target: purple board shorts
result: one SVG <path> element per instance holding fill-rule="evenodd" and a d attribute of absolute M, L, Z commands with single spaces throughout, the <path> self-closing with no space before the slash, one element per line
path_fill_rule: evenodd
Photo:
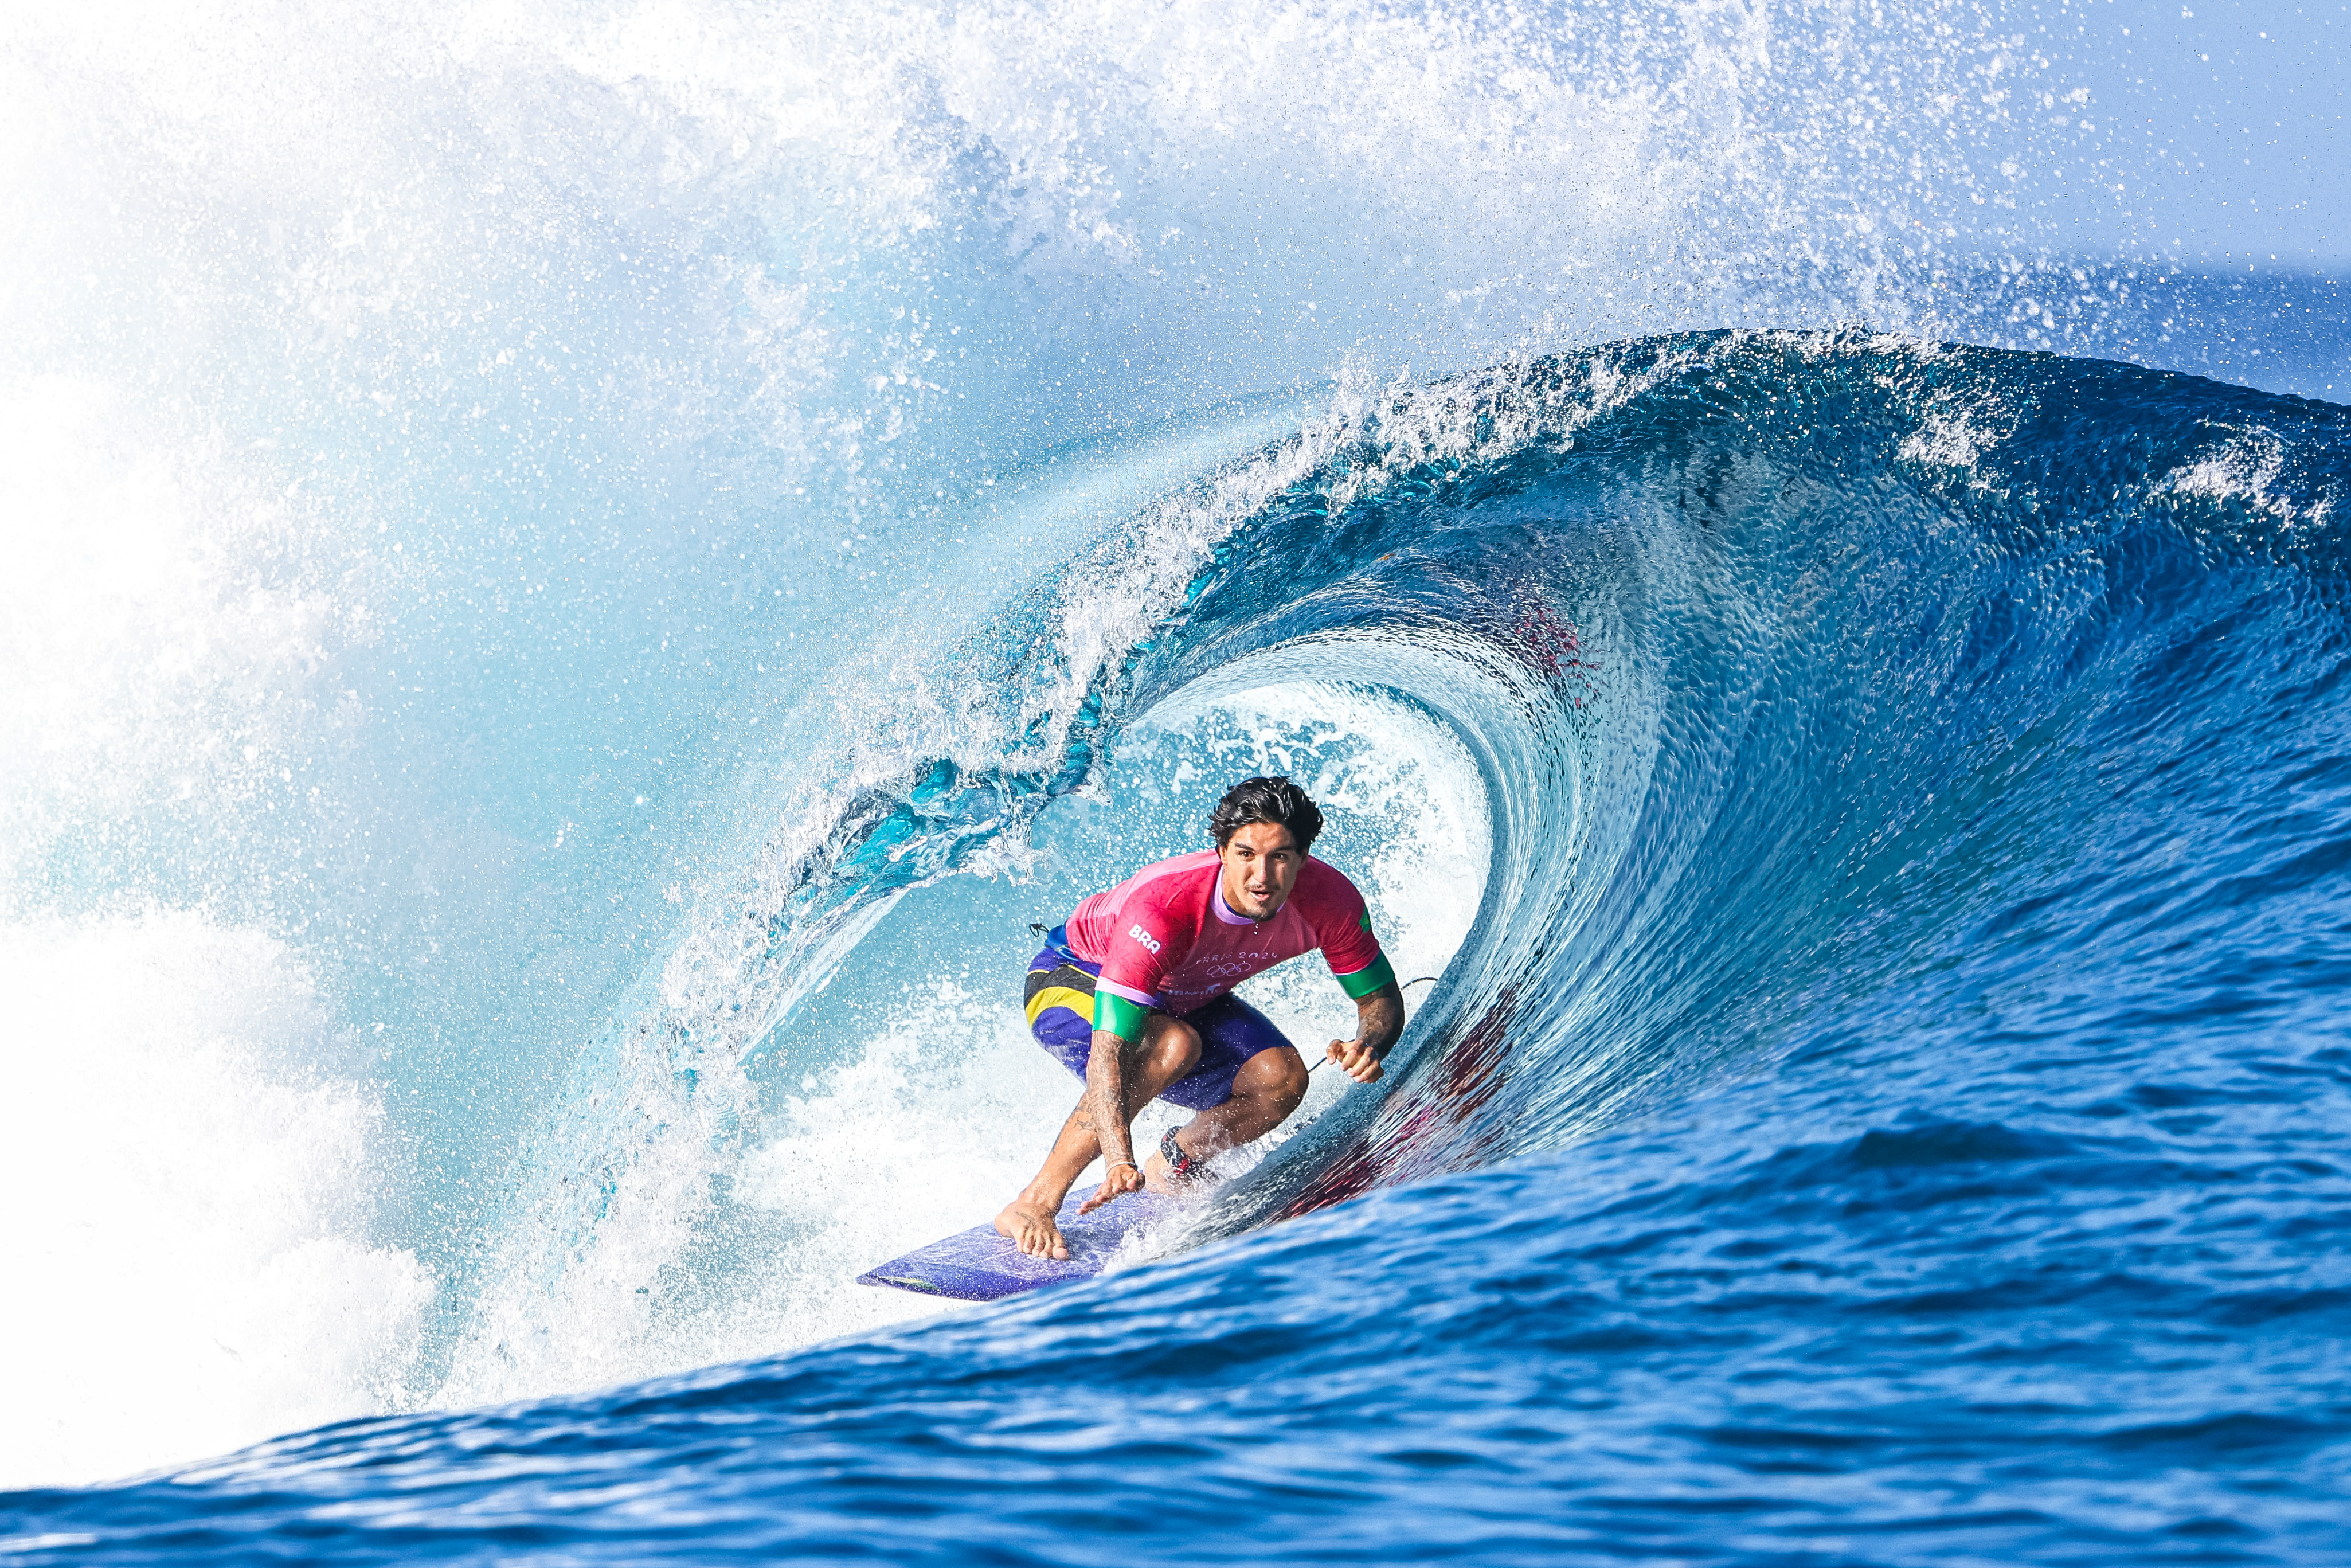
<path fill-rule="evenodd" d="M 1219 1105 L 1231 1099 L 1233 1081 L 1243 1064 L 1259 1052 L 1292 1043 L 1260 1012 L 1237 997 L 1227 993 L 1181 1019 L 1200 1035 L 1200 1055 L 1194 1071 L 1165 1088 L 1158 1099 L 1196 1112 Z M 1066 948 L 1050 945 L 1031 961 L 1026 981 L 1025 1008 L 1036 1040 L 1082 1082 L 1085 1078 L 1092 1038 L 1093 983 L 1100 967 L 1079 958 Z"/>

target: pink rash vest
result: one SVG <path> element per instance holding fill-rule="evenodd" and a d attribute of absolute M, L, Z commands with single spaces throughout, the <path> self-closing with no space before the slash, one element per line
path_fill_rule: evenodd
<path fill-rule="evenodd" d="M 1246 979 L 1291 957 L 1320 948 L 1343 988 L 1357 1000 L 1394 980 L 1393 971 L 1371 930 L 1364 899 L 1344 874 L 1309 854 L 1289 898 L 1270 920 L 1257 924 L 1231 911 L 1220 894 L 1221 862 L 1216 851 L 1207 850 L 1154 863 L 1116 887 L 1083 899 L 1065 925 L 1066 940 L 1076 956 L 1099 967 L 1097 1026 L 1131 1040 L 1138 1037 L 1144 1014 L 1155 1009 L 1180 1016 L 1195 1011 Z"/>

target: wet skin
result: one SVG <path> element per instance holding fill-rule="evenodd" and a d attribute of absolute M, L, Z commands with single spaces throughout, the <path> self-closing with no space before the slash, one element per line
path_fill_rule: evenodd
<path fill-rule="evenodd" d="M 1168 1191 L 1174 1184 L 1165 1160 L 1157 1152 L 1139 1166 L 1134 1160 L 1131 1125 L 1140 1108 L 1193 1069 L 1199 1056 L 1199 1035 L 1180 1019 L 1155 1013 L 1147 1019 L 1141 1040 L 1130 1042 L 1102 1030 L 1092 1035 L 1085 1092 L 1065 1123 L 1040 1172 L 997 1218 L 995 1228 L 1029 1256 L 1066 1259 L 1070 1254 L 1055 1220 L 1069 1190 L 1088 1166 L 1109 1151 L 1105 1178 L 1080 1212 L 1090 1211 L 1136 1190 Z M 1203 1160 L 1262 1135 L 1284 1121 L 1303 1099 L 1308 1071 L 1297 1050 L 1282 1047 L 1260 1051 L 1242 1065 L 1228 1102 L 1199 1113 L 1177 1133 L 1178 1147 Z M 1228 908 L 1254 921 L 1271 919 L 1293 891 L 1305 857 L 1284 825 L 1255 822 L 1238 829 L 1220 850 L 1219 889 Z M 1381 1060 L 1402 1030 L 1402 996 L 1393 982 L 1360 1000 L 1357 1039 L 1332 1041 L 1325 1054 L 1358 1082 L 1372 1082 L 1383 1074 Z"/>

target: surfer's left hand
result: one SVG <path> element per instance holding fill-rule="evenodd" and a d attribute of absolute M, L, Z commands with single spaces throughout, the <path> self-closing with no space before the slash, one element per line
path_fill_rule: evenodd
<path fill-rule="evenodd" d="M 1337 1062 L 1356 1082 L 1366 1083 L 1373 1082 L 1384 1075 L 1384 1069 L 1378 1055 L 1359 1040 L 1334 1040 L 1330 1043 L 1327 1053 L 1329 1060 Z"/>

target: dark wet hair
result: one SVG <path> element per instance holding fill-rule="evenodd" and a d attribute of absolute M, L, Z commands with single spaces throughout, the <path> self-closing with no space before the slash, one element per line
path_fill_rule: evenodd
<path fill-rule="evenodd" d="M 1217 848 L 1221 851 L 1239 829 L 1255 823 L 1269 823 L 1286 827 L 1301 854 L 1305 853 L 1323 826 L 1322 814 L 1305 792 L 1284 776 L 1249 778 L 1228 791 L 1211 814 L 1210 825 Z"/>

